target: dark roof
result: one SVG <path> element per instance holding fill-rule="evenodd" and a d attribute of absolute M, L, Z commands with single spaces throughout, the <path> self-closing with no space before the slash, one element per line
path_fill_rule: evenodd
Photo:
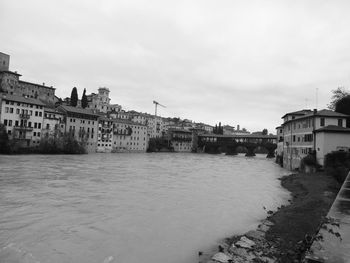
<path fill-rule="evenodd" d="M 350 133 L 350 128 L 346 128 L 338 126 L 333 125 L 329 125 L 324 127 L 323 127 L 314 131 L 315 133 L 320 132 L 337 133 Z"/>
<path fill-rule="evenodd" d="M 99 115 L 94 113 L 90 110 L 89 109 L 85 109 L 77 107 L 62 105 L 61 105 L 57 108 L 67 112 L 80 114 L 91 115 L 89 116 L 99 117 Z"/>
<path fill-rule="evenodd" d="M 0 71 L 0 73 L 7 73 L 19 76 L 23 76 L 17 73 L 18 72 L 7 71 Z"/>
<path fill-rule="evenodd" d="M 20 102 L 29 104 L 36 105 L 45 106 L 45 104 L 39 100 L 37 99 L 26 97 L 16 95 L 6 94 L 1 94 L 1 98 L 5 100 Z"/>
<path fill-rule="evenodd" d="M 132 120 L 124 119 L 117 118 L 115 119 L 110 119 L 114 122 L 128 124 L 133 125 L 146 126 L 148 126 L 140 123 L 139 123 L 131 121 Z"/>
<path fill-rule="evenodd" d="M 330 110 L 324 109 L 319 111 L 314 115 L 324 117 L 348 117 L 350 116 L 342 113 L 340 113 Z"/>
<path fill-rule="evenodd" d="M 199 136 L 206 137 L 222 137 L 239 138 L 246 138 L 263 139 L 277 139 L 277 135 L 262 135 L 254 134 L 236 135 L 227 135 L 209 134 L 208 134 L 199 135 Z"/>
<path fill-rule="evenodd" d="M 302 109 L 304 110 L 301 110 L 293 112 L 287 113 L 283 116 L 280 118 L 283 118 L 287 116 L 288 115 L 298 115 L 302 116 L 309 113 L 312 113 L 312 110 L 306 109 Z"/>
<path fill-rule="evenodd" d="M 283 123 L 284 126 L 287 123 L 304 119 L 305 118 L 309 118 L 314 116 L 321 117 L 346 118 L 350 116 L 345 114 L 344 114 L 332 111 L 333 110 L 330 110 L 325 109 L 307 114 L 304 115 L 291 120 L 289 120 Z"/>
<path fill-rule="evenodd" d="M 55 90 L 55 88 L 46 86 L 45 85 L 33 83 L 25 81 L 20 80 L 17 82 L 21 83 L 33 85 L 43 87 L 48 89 L 52 89 Z"/>
<path fill-rule="evenodd" d="M 57 109 L 49 107 L 45 107 L 44 110 L 44 112 L 48 112 L 62 114 L 62 112 L 59 112 Z"/>
<path fill-rule="evenodd" d="M 172 132 L 187 133 L 193 133 L 191 131 L 184 129 L 171 128 L 167 129 Z"/>

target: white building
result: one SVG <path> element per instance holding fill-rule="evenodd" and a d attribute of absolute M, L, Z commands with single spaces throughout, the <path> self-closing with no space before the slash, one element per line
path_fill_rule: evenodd
<path fill-rule="evenodd" d="M 347 115 L 327 110 L 314 111 L 308 110 L 299 111 L 288 113 L 283 116 L 284 121 L 281 126 L 283 131 L 283 150 L 282 155 L 284 167 L 290 170 L 298 169 L 300 165 L 301 159 L 311 153 L 315 153 L 317 160 L 320 160 L 322 166 L 324 157 L 330 148 L 336 147 L 343 143 L 338 138 L 339 136 L 334 132 L 327 132 L 327 136 L 323 135 L 327 129 L 327 126 L 336 126 L 340 129 L 345 128 Z M 327 143 L 331 143 L 332 147 L 322 144 L 326 143 L 323 138 L 327 138 Z M 279 129 L 279 136 L 281 132 Z M 318 138 L 321 141 L 317 141 Z"/>
<path fill-rule="evenodd" d="M 145 125 L 128 120 L 122 119 L 113 119 L 113 127 L 112 152 L 146 152 L 148 145 L 148 141 L 147 126 Z"/>
<path fill-rule="evenodd" d="M 98 128 L 97 147 L 97 152 L 112 152 L 113 146 L 113 120 L 105 117 L 100 117 L 98 121 Z"/>
<path fill-rule="evenodd" d="M 60 136 L 64 131 L 65 129 L 64 114 L 63 114 L 56 109 L 52 108 L 44 107 L 44 115 L 42 129 L 41 137 L 43 138 L 54 137 Z"/>
<path fill-rule="evenodd" d="M 38 146 L 40 143 L 44 113 L 44 104 L 40 101 L 36 99 L 25 97 L 7 94 L 1 94 L 0 97 L 1 110 L 0 111 L 0 122 L 4 124 L 10 139 L 14 140 L 18 144 L 23 147 Z"/>
<path fill-rule="evenodd" d="M 98 122 L 99 115 L 95 114 L 90 110 L 76 107 L 62 105 L 57 108 L 64 115 L 65 123 L 64 132 L 72 134 L 76 140 L 84 144 L 86 148 L 87 152 L 96 152 L 97 146 Z"/>

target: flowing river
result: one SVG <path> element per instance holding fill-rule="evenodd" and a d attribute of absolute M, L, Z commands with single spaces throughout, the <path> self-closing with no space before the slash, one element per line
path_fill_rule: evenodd
<path fill-rule="evenodd" d="M 285 203 L 289 196 L 288 192 L 281 187 L 278 178 L 288 173 L 263 155 L 253 157 L 197 154 L 165 153 L 139 154 L 42 155 L 0 156 L 0 262 L 37 263 L 141 263 L 183 263 L 198 262 L 198 251 L 208 250 L 224 237 L 245 232 L 256 227 L 259 221 L 267 215 L 262 206 L 272 210 Z"/>

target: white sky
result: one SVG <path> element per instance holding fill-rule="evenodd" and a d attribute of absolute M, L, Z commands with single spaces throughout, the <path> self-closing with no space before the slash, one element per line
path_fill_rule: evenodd
<path fill-rule="evenodd" d="M 0 0 L 0 51 L 11 55 L 10 69 L 23 75 L 22 80 L 54 86 L 58 97 L 70 97 L 71 89 L 76 85 L 80 98 L 85 87 L 88 93 L 97 92 L 98 87 L 105 86 L 111 90 L 111 102 L 120 104 L 126 109 L 154 113 L 153 99 L 167 106 L 157 111 L 163 116 L 186 118 L 214 125 L 220 121 L 224 124 L 245 126 L 250 132 L 267 128 L 271 133 L 281 122 L 281 117 L 284 113 L 305 108 L 316 108 L 316 88 L 318 88 L 318 109 L 326 108 L 331 96 L 331 91 L 339 86 L 350 87 L 350 1 L 294 0 L 256 1 L 242 0 L 190 1 L 142 0 L 108 1 L 66 0 L 62 1 L 34 0 L 10 1 Z"/>

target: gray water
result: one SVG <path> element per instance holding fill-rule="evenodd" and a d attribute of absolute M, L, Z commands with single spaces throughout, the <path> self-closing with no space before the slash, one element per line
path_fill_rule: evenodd
<path fill-rule="evenodd" d="M 63 263 L 68 262 L 101 263 L 149 263 L 153 262 L 180 263 L 198 262 L 198 251 L 210 249 L 218 240 L 229 235 L 242 233 L 256 227 L 259 221 L 266 216 L 263 206 L 269 209 L 274 209 L 286 201 L 289 195 L 280 185 L 278 178 L 287 172 L 263 156 L 254 157 L 195 154 L 162 154 L 105 154 L 45 156 L 41 155 L 0 156 L 0 262 L 38 262 Z"/>

